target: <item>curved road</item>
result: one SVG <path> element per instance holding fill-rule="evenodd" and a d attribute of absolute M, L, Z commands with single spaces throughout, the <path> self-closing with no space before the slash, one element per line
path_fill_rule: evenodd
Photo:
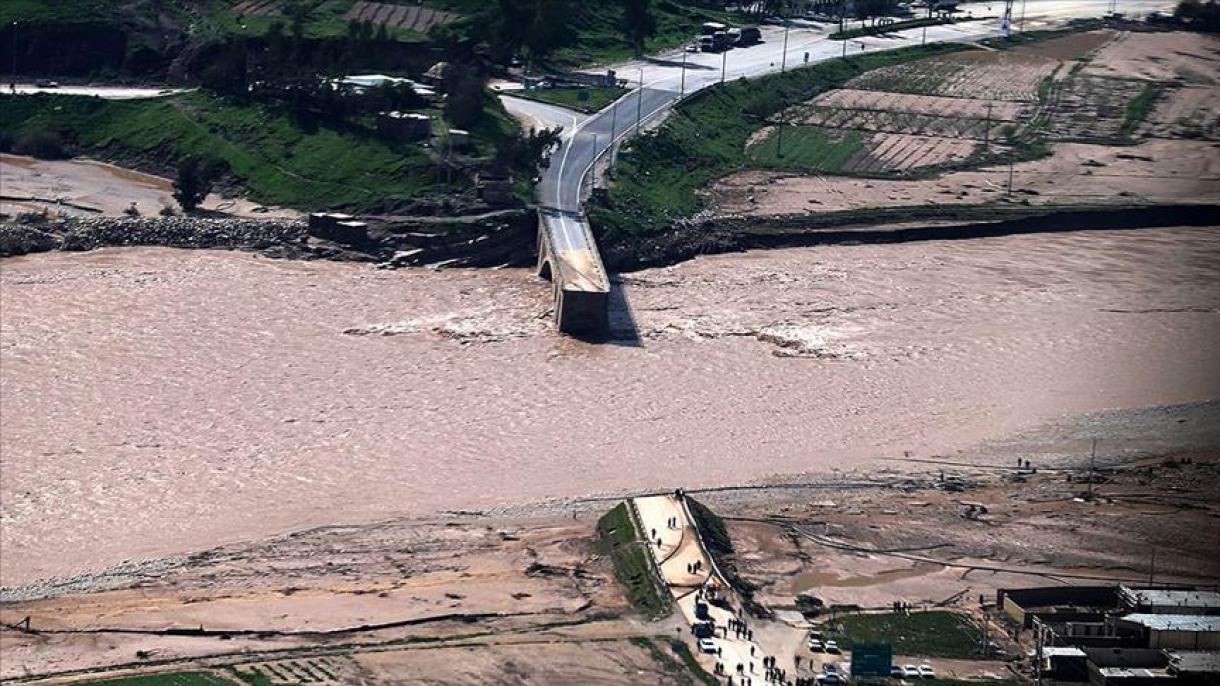
<path fill-rule="evenodd" d="M 816 25 L 796 20 L 791 22 L 785 51 L 783 27 L 764 26 L 762 43 L 721 54 L 687 53 L 678 52 L 616 66 L 619 77 L 632 79 L 634 89 L 612 105 L 583 120 L 564 109 L 517 99 L 512 107 L 549 126 L 565 126 L 565 141 L 555 154 L 540 183 L 540 262 L 546 262 L 556 286 L 557 301 L 567 293 L 606 294 L 610 284 L 582 207 L 586 184 L 596 159 L 609 150 L 612 143 L 634 134 L 638 124 L 645 124 L 661 114 L 681 97 L 725 80 L 755 77 L 780 70 L 843 57 L 844 43 L 825 36 L 838 25 Z M 1061 24 L 1071 19 L 1102 16 L 1110 11 L 1110 0 L 1029 0 L 1014 6 L 1014 25 L 1023 17 L 1026 30 Z M 962 5 L 964 10 L 986 19 L 926 28 L 926 42 L 971 42 L 1000 35 L 999 17 L 1004 7 L 1002 2 L 978 2 Z M 912 29 L 898 33 L 847 41 L 847 55 L 914 46 L 925 40 L 925 29 Z M 562 332 L 593 333 L 606 329 L 606 312 L 585 313 L 565 319 L 563 303 L 556 302 L 556 320 Z M 1119 0 L 1118 11 L 1140 16 L 1155 10 L 1168 11 L 1173 3 L 1162 0 Z M 607 306 L 604 298 L 592 304 L 594 308 Z"/>

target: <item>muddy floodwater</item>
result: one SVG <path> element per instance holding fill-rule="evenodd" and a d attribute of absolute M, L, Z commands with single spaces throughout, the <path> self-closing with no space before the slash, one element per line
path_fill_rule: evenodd
<path fill-rule="evenodd" d="M 798 473 L 820 474 L 898 464 L 882 458 L 942 455 L 976 463 L 995 459 L 975 446 L 1083 413 L 1220 399 L 1220 229 L 1174 228 L 897 244 L 805 248 L 716 256 L 621 277 L 628 308 L 615 311 L 616 342 L 596 345 L 557 336 L 549 325 L 549 289 L 525 270 L 381 271 L 362 265 L 277 261 L 240 253 L 138 249 L 41 255 L 0 261 L 0 439 L 1 581 L 9 586 L 323 524 L 361 522 L 403 514 L 500 506 L 599 493 L 743 483 Z"/>

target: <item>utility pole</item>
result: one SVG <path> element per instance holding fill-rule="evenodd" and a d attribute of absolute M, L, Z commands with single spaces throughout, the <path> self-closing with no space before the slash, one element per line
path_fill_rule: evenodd
<path fill-rule="evenodd" d="M 785 28 L 783 42 L 783 52 L 781 58 L 781 75 L 786 71 L 786 58 L 788 50 L 788 40 L 790 21 L 789 17 L 785 15 Z"/>
<path fill-rule="evenodd" d="M 12 56 L 11 69 L 10 90 L 15 93 L 15 86 L 17 70 L 17 56 L 18 20 L 11 21 Z"/>
<path fill-rule="evenodd" d="M 987 115 L 984 133 L 984 150 L 987 151 L 989 147 L 989 137 L 991 126 L 991 119 L 993 104 L 989 101 L 987 105 Z"/>
<path fill-rule="evenodd" d="M 637 101 L 637 114 L 636 135 L 639 135 L 642 118 L 642 100 L 644 87 L 642 66 L 639 70 L 639 85 Z"/>
<path fill-rule="evenodd" d="M 1088 499 L 1091 501 L 1094 497 L 1095 465 L 1097 439 L 1093 437 L 1091 446 L 1090 469 L 1089 476 Z"/>
<path fill-rule="evenodd" d="M 685 75 L 687 66 L 687 60 L 688 54 L 684 49 L 683 53 L 683 57 L 681 77 L 680 84 L 680 92 L 679 99 L 685 96 L 684 95 Z"/>
<path fill-rule="evenodd" d="M 1019 23 L 1019 31 L 1023 32 L 1024 28 L 1026 1 L 1027 0 L 1022 0 Z"/>
<path fill-rule="evenodd" d="M 1043 626 L 1041 621 L 1036 616 L 1034 619 L 1034 625 L 1036 645 L 1035 658 L 1035 685 L 1042 686 L 1043 639 Z"/>
<path fill-rule="evenodd" d="M 620 101 L 616 100 L 612 109 L 612 129 L 610 141 L 610 167 L 609 172 L 612 177 L 613 175 L 615 156 L 615 145 L 617 138 L 617 110 Z"/>
<path fill-rule="evenodd" d="M 727 49 L 722 52 L 722 72 L 721 85 L 725 82 L 727 66 L 727 57 L 728 51 Z"/>
<path fill-rule="evenodd" d="M 1007 189 L 1007 195 L 1011 197 L 1013 190 L 1014 164 L 1014 160 L 1011 152 L 1009 158 L 1009 171 Z"/>
<path fill-rule="evenodd" d="M 783 158 L 782 147 L 782 143 L 783 123 L 781 118 L 777 125 L 777 139 L 776 154 L 777 158 Z"/>
<path fill-rule="evenodd" d="M 927 27 L 926 23 L 923 27 L 922 32 L 922 36 L 921 45 L 926 45 L 927 31 Z"/>

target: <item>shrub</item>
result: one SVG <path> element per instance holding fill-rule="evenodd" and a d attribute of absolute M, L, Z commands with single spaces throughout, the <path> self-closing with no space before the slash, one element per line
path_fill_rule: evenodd
<path fill-rule="evenodd" d="M 62 140 L 59 135 L 52 131 L 38 129 L 28 131 L 20 136 L 13 145 L 13 151 L 19 154 L 31 156 L 36 158 L 49 160 L 62 159 L 69 157 L 64 148 Z"/>

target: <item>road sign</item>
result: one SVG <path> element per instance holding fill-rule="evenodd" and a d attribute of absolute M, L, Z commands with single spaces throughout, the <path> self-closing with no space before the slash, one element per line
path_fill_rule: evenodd
<path fill-rule="evenodd" d="M 854 677 L 877 676 L 888 676 L 892 663 L 892 648 L 890 644 L 884 643 L 870 644 L 854 643 L 852 648 L 851 673 Z"/>

